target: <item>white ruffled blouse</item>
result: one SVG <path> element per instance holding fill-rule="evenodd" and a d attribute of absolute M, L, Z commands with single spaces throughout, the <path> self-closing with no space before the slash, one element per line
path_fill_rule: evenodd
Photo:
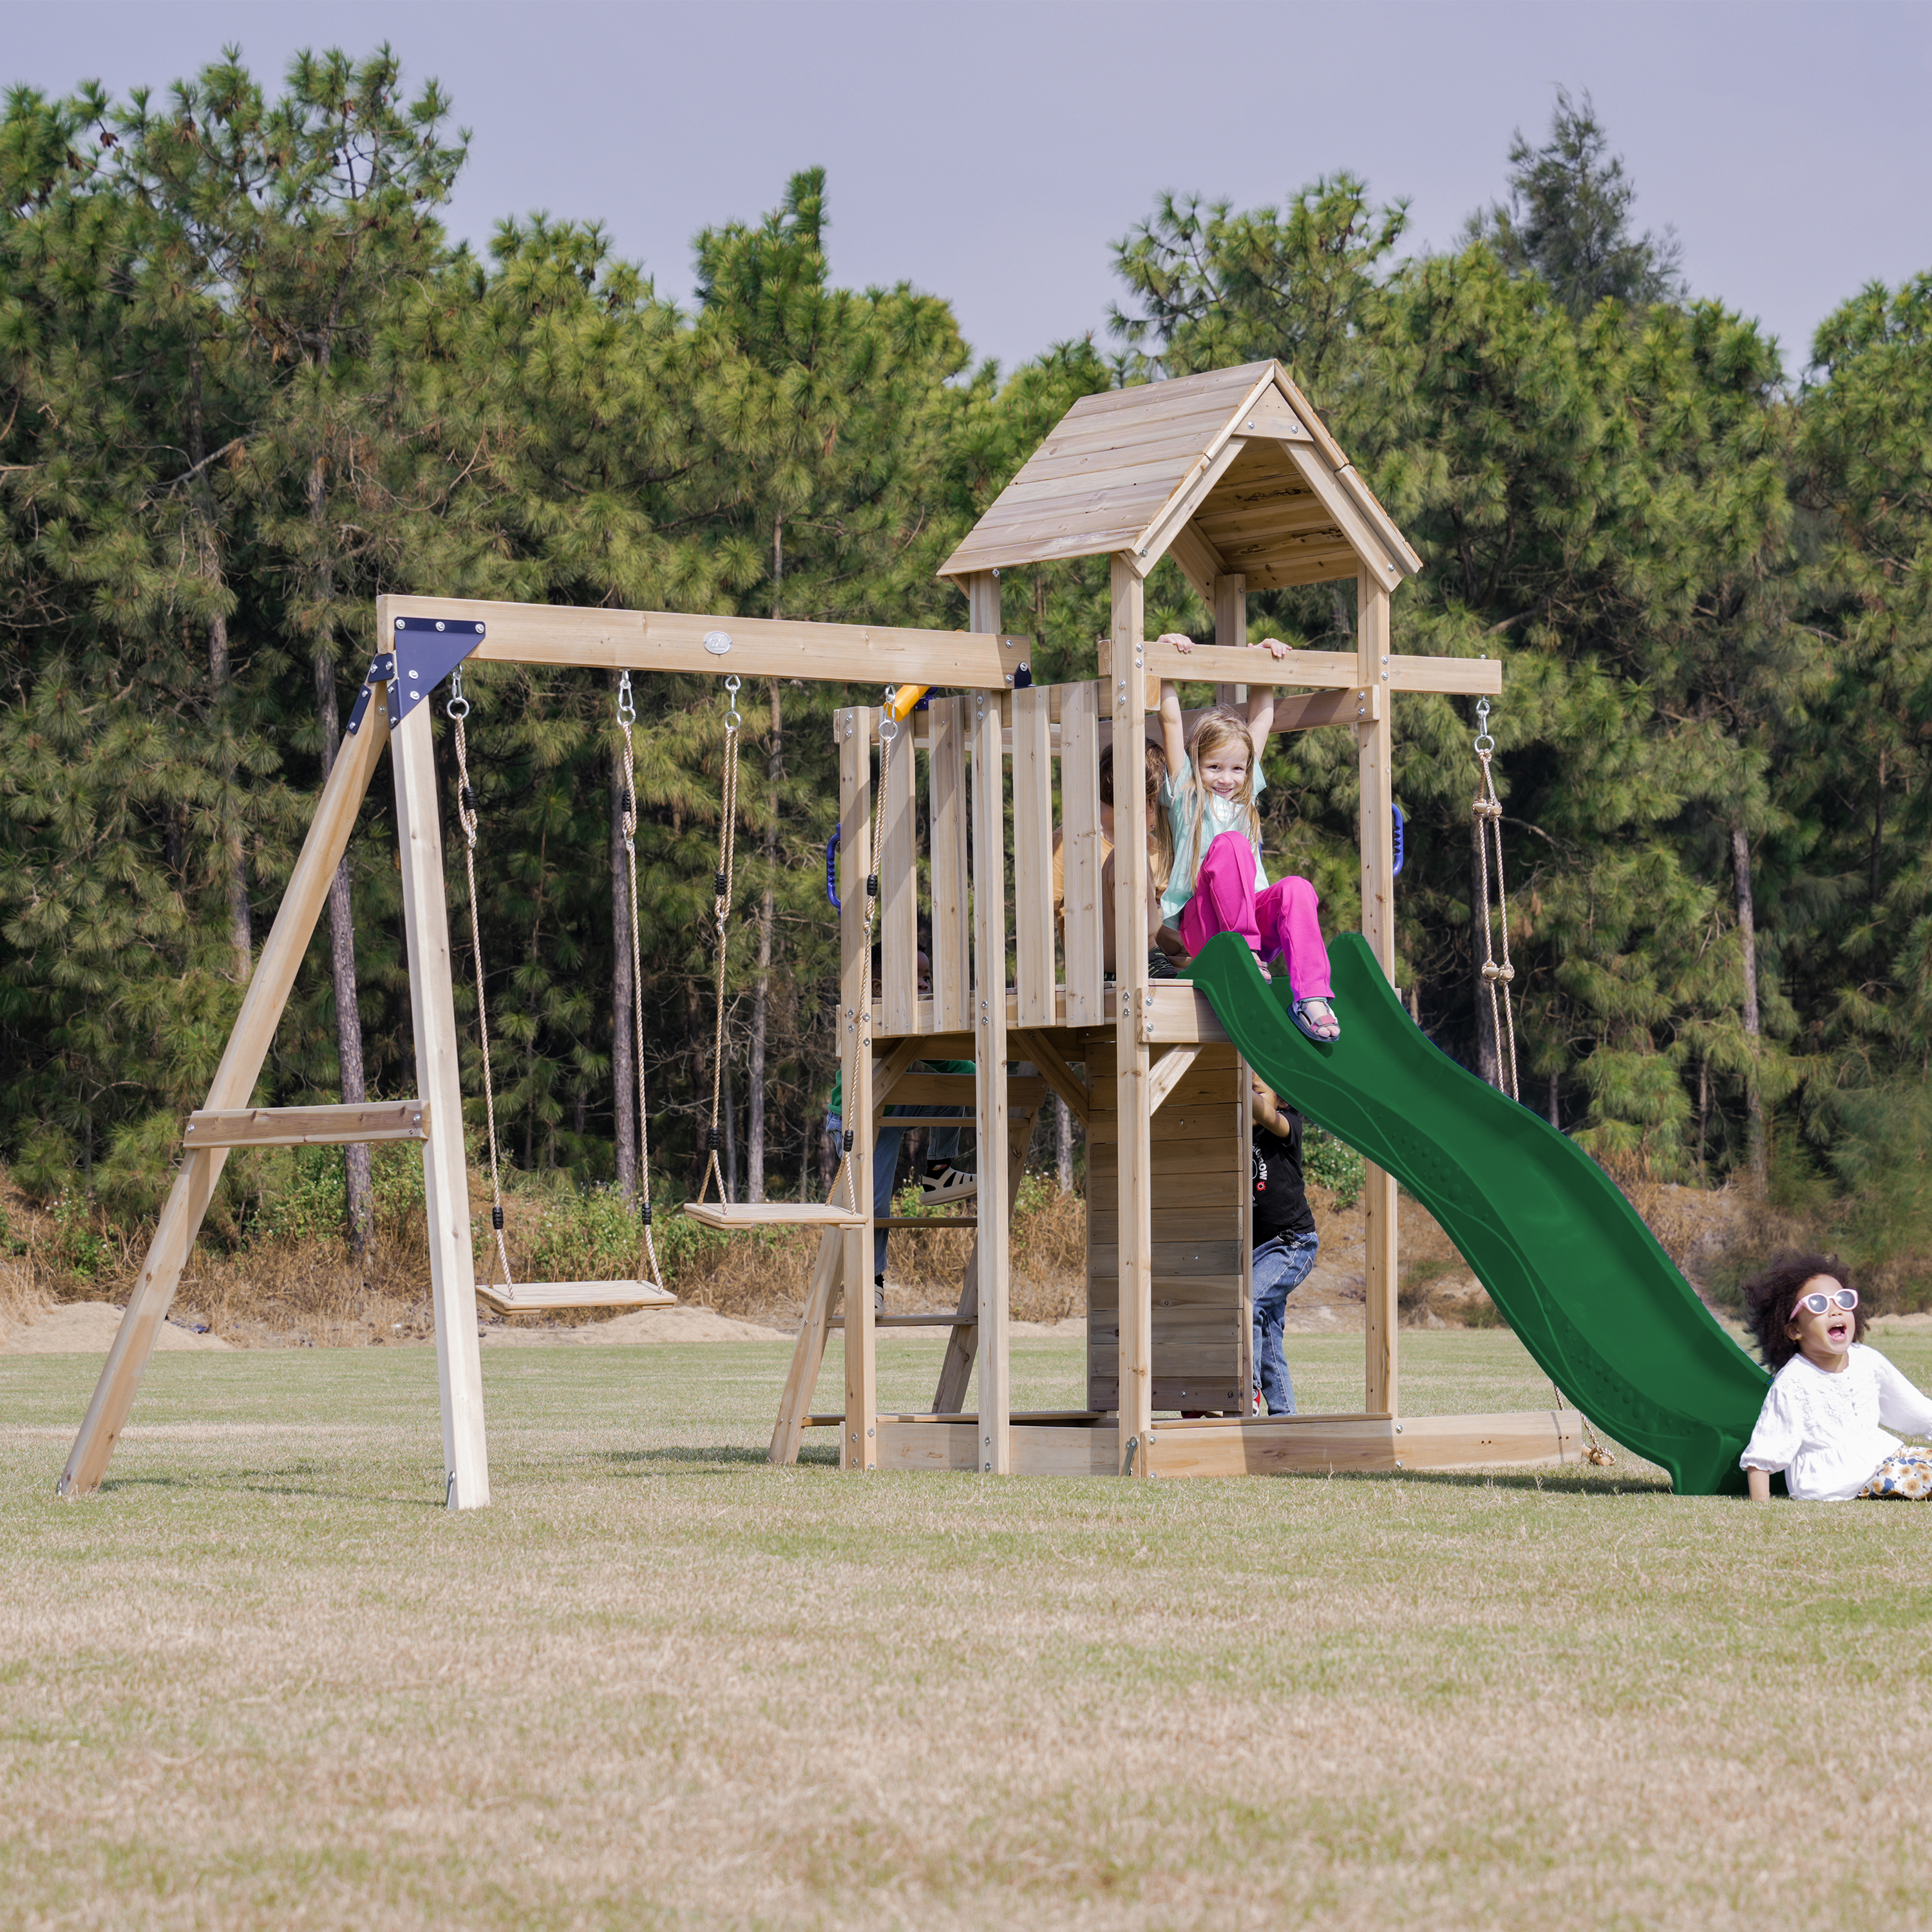
<path fill-rule="evenodd" d="M 1836 1372 L 1820 1370 L 1802 1354 L 1794 1355 L 1773 1380 L 1750 1439 L 1740 1459 L 1742 1467 L 1785 1472 L 1788 1493 L 1796 1500 L 1846 1500 L 1855 1498 L 1898 1443 L 1887 1428 L 1919 1436 L 1932 1435 L 1932 1400 L 1929 1400 L 1881 1352 L 1864 1344 L 1853 1344 L 1846 1369 Z"/>

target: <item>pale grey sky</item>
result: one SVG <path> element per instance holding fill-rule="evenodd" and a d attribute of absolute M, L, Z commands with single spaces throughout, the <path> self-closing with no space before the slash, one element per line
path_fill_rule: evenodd
<path fill-rule="evenodd" d="M 251 66 L 273 80 L 297 46 L 394 45 L 413 75 L 440 77 L 476 140 L 450 225 L 481 244 L 500 217 L 533 210 L 605 221 L 621 254 L 642 261 L 666 294 L 688 297 L 691 236 L 702 226 L 764 213 L 796 168 L 827 166 L 833 274 L 851 285 L 904 279 L 950 298 L 974 350 L 1010 366 L 1059 338 L 1103 330 L 1114 283 L 1109 250 L 1168 188 L 1255 206 L 1344 168 L 1364 176 L 1377 198 L 1410 197 L 1412 244 L 1448 244 L 1470 211 L 1502 193 L 1511 130 L 1542 134 L 1557 84 L 1589 92 L 1638 188 L 1640 224 L 1677 228 L 1691 286 L 1762 320 L 1801 369 L 1816 322 L 1863 284 L 1932 268 L 1922 133 L 1932 62 L 1932 5 L 1854 0 L 1469 0 L 1466 2 L 1174 0 L 714 0 L 712 4 L 344 0 L 325 9 L 267 0 L 0 0 L 0 81 L 63 91 L 84 76 L 161 87 L 238 40 Z"/>

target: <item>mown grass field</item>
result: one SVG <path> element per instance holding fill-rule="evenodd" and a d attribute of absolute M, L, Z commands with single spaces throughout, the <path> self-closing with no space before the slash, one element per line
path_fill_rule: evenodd
<path fill-rule="evenodd" d="M 1608 1472 L 1158 1484 L 837 1475 L 823 1433 L 798 1469 L 772 1471 L 761 1454 L 787 1351 L 779 1346 L 486 1350 L 495 1508 L 455 1518 L 442 1510 L 434 1356 L 424 1348 L 159 1356 L 102 1496 L 60 1504 L 50 1490 L 99 1364 L 79 1356 L 0 1359 L 0 1925 L 121 1927 L 1914 1926 L 1931 1918 L 1932 1510 L 1676 1499 L 1625 1456 Z M 1506 1332 L 1404 1335 L 1406 1408 L 1546 1406 L 1548 1388 Z M 1305 1407 L 1358 1401 L 1360 1338 L 1294 1340 Z M 1016 1342 L 1018 1401 L 1058 1406 L 1078 1386 L 1078 1343 Z M 924 1400 L 938 1346 L 882 1345 L 884 1401 Z M 1932 1382 L 1932 1335 L 1880 1333 L 1909 1374 Z"/>

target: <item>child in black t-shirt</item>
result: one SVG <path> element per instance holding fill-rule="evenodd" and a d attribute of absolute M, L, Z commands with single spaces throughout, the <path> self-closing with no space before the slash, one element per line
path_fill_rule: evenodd
<path fill-rule="evenodd" d="M 1282 1106 L 1273 1091 L 1257 1078 L 1252 1079 L 1252 1288 L 1253 1353 L 1256 1385 L 1270 1414 L 1293 1414 L 1296 1403 L 1282 1343 L 1287 1297 L 1310 1273 L 1318 1252 L 1318 1238 L 1304 1189 L 1302 1162 L 1303 1118 Z"/>

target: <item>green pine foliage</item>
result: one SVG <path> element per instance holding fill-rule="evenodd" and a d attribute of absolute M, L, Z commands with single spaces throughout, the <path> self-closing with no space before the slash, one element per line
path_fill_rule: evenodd
<path fill-rule="evenodd" d="M 1271 356 L 1286 363 L 1426 560 L 1394 604 L 1397 648 L 1504 660 L 1498 740 L 1524 1094 L 1617 1171 L 1690 1180 L 1797 1169 L 1873 1202 L 1870 1249 L 1910 1232 L 1932 1028 L 1932 277 L 1860 292 L 1821 329 L 1802 382 L 1748 318 L 1687 293 L 1671 238 L 1635 229 L 1634 189 L 1588 101 L 1560 97 L 1546 140 L 1510 148 L 1508 194 L 1444 254 L 1405 255 L 1406 210 L 1340 172 L 1263 208 L 1169 196 L 1117 248 L 1114 348 L 1065 341 L 1010 372 L 974 360 L 943 296 L 839 285 L 826 176 L 796 174 L 770 212 L 699 234 L 694 307 L 668 301 L 596 225 L 506 220 L 482 255 L 450 245 L 436 220 L 466 154 L 434 84 L 410 92 L 387 52 L 302 57 L 275 92 L 229 54 L 162 96 L 8 94 L 0 132 L 0 1154 L 37 1192 L 138 1217 L 159 1198 L 184 1112 L 205 1091 L 370 654 L 375 597 L 387 590 L 880 623 L 962 623 L 936 566 L 1071 404 L 1085 394 Z M 626 1244 L 617 1148 L 616 689 L 605 674 L 478 664 L 467 675 L 469 766 L 482 819 L 473 862 L 492 1074 L 487 1100 L 449 727 L 437 721 L 470 1126 L 494 1110 L 502 1156 L 560 1188 L 556 1241 L 610 1258 Z M 877 694 L 772 680 L 744 689 L 724 1068 L 741 1191 L 759 1144 L 768 1194 L 810 1190 L 832 1052 L 836 932 L 820 884 L 837 795 L 831 712 Z M 670 1197 L 696 1180 L 712 1094 L 713 906 L 727 699 L 716 680 L 637 681 L 638 839 L 655 1192 Z M 1448 1050 L 1490 1068 L 1469 830 L 1471 706 L 1410 697 L 1396 710 L 1396 790 L 1410 824 L 1398 904 L 1401 982 Z M 379 785 L 351 846 L 352 949 L 319 930 L 263 1078 L 264 1101 L 334 1098 L 358 1041 L 370 1092 L 406 1093 L 415 1081 L 391 811 Z M 1344 732 L 1280 740 L 1268 766 L 1270 863 L 1316 881 L 1331 930 L 1357 918 L 1355 756 Z M 1009 572 L 1003 620 L 1030 634 L 1040 682 L 1090 676 L 1109 614 L 1104 559 Z M 292 1190 L 232 1162 L 224 1226 L 355 1218 L 354 1187 L 318 1156 Z M 1331 649 L 1353 640 L 1353 588 L 1323 585 L 1258 597 L 1250 629 Z M 1208 634 L 1210 616 L 1170 563 L 1149 581 L 1149 628 Z"/>

